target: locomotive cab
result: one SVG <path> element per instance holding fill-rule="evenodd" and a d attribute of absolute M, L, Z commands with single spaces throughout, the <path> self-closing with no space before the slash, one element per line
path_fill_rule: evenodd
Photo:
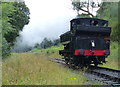
<path fill-rule="evenodd" d="M 88 65 L 93 63 L 97 65 L 100 64 L 105 63 L 105 58 L 110 55 L 110 37 L 111 29 L 112 28 L 108 27 L 108 21 L 100 19 L 94 18 L 77 18 L 70 21 L 70 31 L 67 32 L 61 35 L 60 38 L 61 43 L 64 45 L 64 50 L 59 51 L 59 54 L 64 56 L 67 61 L 69 61 L 72 56 L 74 61 L 77 60 L 76 62 L 77 65 L 82 62 L 84 61 L 85 66 L 87 63 Z"/>
<path fill-rule="evenodd" d="M 94 18 L 77 18 L 75 19 L 74 19 L 70 21 L 71 29 L 69 30 L 73 30 L 75 28 L 73 27 L 82 26 L 95 26 L 108 27 L 108 21 Z"/>

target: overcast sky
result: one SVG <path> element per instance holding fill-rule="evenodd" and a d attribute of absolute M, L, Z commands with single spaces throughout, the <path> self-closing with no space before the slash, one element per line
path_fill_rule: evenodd
<path fill-rule="evenodd" d="M 19 44 L 23 44 L 26 43 L 30 45 L 32 45 L 36 43 L 40 43 L 44 37 L 46 37 L 52 39 L 58 38 L 61 34 L 69 30 L 69 21 L 73 18 L 75 18 L 76 14 L 76 12 L 72 9 L 71 0 L 25 0 L 25 2 L 27 6 L 30 10 L 30 20 L 29 24 L 25 26 L 22 32 L 20 32 L 20 34 L 22 38 L 21 43 Z"/>

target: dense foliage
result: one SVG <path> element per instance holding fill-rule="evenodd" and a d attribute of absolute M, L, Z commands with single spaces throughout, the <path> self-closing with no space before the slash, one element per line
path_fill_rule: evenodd
<path fill-rule="evenodd" d="M 120 10 L 119 12 L 120 7 L 117 2 L 103 2 L 100 9 L 99 9 L 97 13 L 98 13 L 97 16 L 99 18 L 105 19 L 109 21 L 109 25 L 112 27 L 112 31 L 111 36 L 112 41 L 120 41 L 119 36 L 120 34 L 118 30 L 118 26 L 120 26 L 120 24 L 118 20 L 118 14 L 120 14 Z"/>
<path fill-rule="evenodd" d="M 49 47 L 58 45 L 60 43 L 59 39 L 51 40 L 47 39 L 49 38 L 44 38 L 42 42 L 40 43 L 41 44 L 37 43 L 34 48 L 44 48 L 45 49 Z"/>
<path fill-rule="evenodd" d="M 98 1 L 94 0 L 84 0 L 86 1 L 78 0 L 72 0 L 73 9 L 77 11 L 77 14 L 81 16 L 80 13 L 80 12 L 88 15 L 92 17 L 94 17 L 93 12 L 92 13 L 93 9 L 100 7 L 100 3 Z M 86 16 L 86 15 L 85 14 L 85 16 Z"/>
<path fill-rule="evenodd" d="M 3 2 L 1 3 L 2 7 L 2 37 L 3 35 L 2 40 L 2 54 L 3 58 L 8 55 L 9 55 L 10 51 L 10 48 L 13 46 L 17 36 L 19 36 L 19 31 L 23 29 L 24 25 L 28 24 L 29 22 L 29 10 L 26 6 L 24 2 Z"/>

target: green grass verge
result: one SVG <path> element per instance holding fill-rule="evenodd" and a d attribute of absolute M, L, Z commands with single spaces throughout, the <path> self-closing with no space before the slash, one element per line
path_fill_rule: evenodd
<path fill-rule="evenodd" d="M 47 57 L 54 58 L 63 58 L 63 57 L 59 55 L 59 50 L 63 50 L 63 46 L 61 44 L 57 46 L 53 46 L 49 48 L 45 49 L 40 49 L 36 48 L 31 51 L 34 53 L 39 53 L 43 55 L 43 54 L 47 56 Z"/>
<path fill-rule="evenodd" d="M 118 47 L 119 49 L 118 44 L 117 42 L 111 42 L 110 51 L 110 56 L 107 58 L 106 59 L 108 62 L 105 64 L 99 66 L 101 66 L 115 69 L 119 69 L 118 65 L 119 63 L 120 57 L 118 55 Z"/>
<path fill-rule="evenodd" d="M 13 53 L 10 58 L 4 59 L 2 67 L 3 67 L 3 71 L 2 75 L 3 79 L 2 78 L 3 85 L 83 85 L 87 84 L 87 80 L 84 76 L 83 73 L 76 74 L 71 70 L 70 69 L 61 67 L 57 64 L 48 60 L 46 57 L 47 56 L 31 53 Z"/>

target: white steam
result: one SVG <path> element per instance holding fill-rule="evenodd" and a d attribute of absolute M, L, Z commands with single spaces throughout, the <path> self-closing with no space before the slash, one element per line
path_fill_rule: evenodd
<path fill-rule="evenodd" d="M 54 39 L 59 38 L 60 35 L 65 32 L 69 30 L 69 21 L 76 16 L 76 12 L 72 10 L 71 0 L 25 0 L 26 5 L 27 5 L 30 10 L 30 20 L 29 24 L 25 26 L 22 32 L 20 32 L 20 36 L 17 40 L 15 47 L 19 47 L 19 45 L 22 49 L 22 46 L 26 46 L 26 44 L 29 46 L 33 46 L 36 44 L 34 43 L 39 43 L 44 39 L 42 38 L 48 37 L 46 38 Z"/>

